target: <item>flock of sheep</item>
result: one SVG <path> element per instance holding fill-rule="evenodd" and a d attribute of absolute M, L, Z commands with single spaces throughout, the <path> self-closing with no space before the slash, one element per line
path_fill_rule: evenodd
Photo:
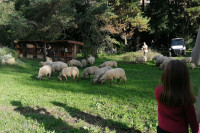
<path fill-rule="evenodd" d="M 162 70 L 169 61 L 174 60 L 174 59 L 170 57 L 164 56 L 161 54 L 157 54 L 159 55 L 155 55 L 152 59 L 149 57 L 144 56 L 140 57 L 136 57 L 135 61 L 137 62 L 135 63 L 146 63 L 147 60 L 155 61 L 155 63 L 156 67 L 160 67 L 158 68 Z M 196 66 L 194 65 L 196 64 L 192 63 L 192 58 L 190 57 L 185 57 L 181 59 L 182 62 L 187 65 L 188 64 L 190 64 L 190 68 L 192 69 Z"/>
<path fill-rule="evenodd" d="M 69 61 L 67 65 L 66 63 L 60 61 L 54 62 L 50 61 L 44 62 L 40 62 L 40 63 L 42 66 L 39 70 L 37 78 L 41 80 L 43 76 L 45 76 L 49 79 L 53 73 L 59 72 L 60 73 L 58 77 L 59 80 L 62 81 L 62 78 L 65 77 L 67 83 L 67 78 L 69 77 L 73 77 L 73 81 L 75 81 L 75 79 L 79 80 L 79 71 L 78 66 L 79 68 L 86 67 L 85 69 L 84 69 L 80 79 L 85 79 L 88 77 L 90 80 L 90 75 L 94 75 L 93 83 L 95 84 L 100 83 L 102 84 L 103 83 L 107 80 L 109 80 L 111 86 L 113 78 L 114 79 L 117 79 L 117 83 L 119 83 L 121 77 L 123 80 L 125 84 L 127 80 L 126 75 L 124 69 L 120 68 L 117 68 L 117 62 L 115 61 L 107 61 L 103 63 L 98 66 L 93 66 L 95 62 L 95 57 L 92 56 L 87 59 L 87 61 L 84 58 L 81 62 L 77 60 L 73 60 L 75 59 Z M 87 64 L 87 63 L 91 66 L 86 68 Z M 114 67 L 116 68 L 111 68 Z"/>

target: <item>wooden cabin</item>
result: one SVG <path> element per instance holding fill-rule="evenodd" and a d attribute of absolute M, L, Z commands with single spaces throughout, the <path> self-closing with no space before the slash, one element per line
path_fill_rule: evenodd
<path fill-rule="evenodd" d="M 19 58 L 25 57 L 26 58 L 39 58 L 45 60 L 46 58 L 46 49 L 47 45 L 51 45 L 52 48 L 55 53 L 54 61 L 61 61 L 66 62 L 72 59 L 76 59 L 77 58 L 77 54 L 78 46 L 83 45 L 84 45 L 84 43 L 70 40 L 61 40 L 53 41 L 35 40 L 20 40 L 15 43 L 16 48 Z"/>

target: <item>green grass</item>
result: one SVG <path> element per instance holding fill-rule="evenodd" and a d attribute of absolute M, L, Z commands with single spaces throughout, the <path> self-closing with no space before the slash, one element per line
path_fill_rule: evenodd
<path fill-rule="evenodd" d="M 108 81 L 101 85 L 94 86 L 90 80 L 81 80 L 78 82 L 72 82 L 71 77 L 67 83 L 58 81 L 55 74 L 49 81 L 45 78 L 40 81 L 36 79 L 39 67 L 39 60 L 29 59 L 22 59 L 26 64 L 10 65 L 0 65 L 0 126 L 1 132 L 10 132 L 14 133 L 25 132 L 36 132 L 40 133 L 47 132 L 104 132 L 135 132 L 138 130 L 142 132 L 156 132 L 157 121 L 157 103 L 154 97 L 154 89 L 158 84 L 162 71 L 155 67 L 154 62 L 149 62 L 146 64 L 132 64 L 118 63 L 118 67 L 124 68 L 127 76 L 127 82 L 125 85 L 121 80 L 119 85 L 116 85 L 116 80 L 112 86 L 110 86 Z M 190 70 L 192 83 L 194 87 L 195 93 L 197 95 L 199 85 L 200 73 L 198 69 Z M 112 58 L 107 57 L 97 59 L 95 65 L 98 65 L 107 60 L 114 59 L 114 55 Z M 81 74 L 84 68 L 80 69 Z"/>

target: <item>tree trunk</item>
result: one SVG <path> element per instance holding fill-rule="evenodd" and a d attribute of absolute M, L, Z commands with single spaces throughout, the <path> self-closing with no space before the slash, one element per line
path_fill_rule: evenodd
<path fill-rule="evenodd" d="M 200 66 L 200 26 L 199 28 L 196 41 L 195 46 L 193 48 L 191 56 L 192 58 L 193 63 L 197 66 Z"/>

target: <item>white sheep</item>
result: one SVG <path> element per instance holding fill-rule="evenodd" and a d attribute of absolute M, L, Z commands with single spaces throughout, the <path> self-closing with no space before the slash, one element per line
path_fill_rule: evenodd
<path fill-rule="evenodd" d="M 95 57 L 91 56 L 87 59 L 87 62 L 91 65 L 93 65 L 95 62 Z"/>
<path fill-rule="evenodd" d="M 107 61 L 98 66 L 100 67 L 100 68 L 108 66 L 113 67 L 113 65 L 116 69 L 117 65 L 117 61 Z"/>
<path fill-rule="evenodd" d="M 147 57 L 145 56 L 141 56 L 143 57 L 136 57 L 135 60 L 136 63 L 146 63 L 147 59 Z"/>
<path fill-rule="evenodd" d="M 192 58 L 190 57 L 186 57 L 180 60 L 184 62 L 187 64 L 188 63 L 189 65 L 192 61 Z"/>
<path fill-rule="evenodd" d="M 161 65 L 159 64 L 162 64 L 164 60 L 171 58 L 169 57 L 163 56 L 156 59 L 156 65 L 157 67 Z"/>
<path fill-rule="evenodd" d="M 51 61 L 42 62 L 44 61 L 42 61 L 41 60 L 40 65 L 44 66 L 45 65 L 50 65 L 54 62 Z"/>
<path fill-rule="evenodd" d="M 53 74 L 54 73 L 57 72 L 61 72 L 63 68 L 67 68 L 69 66 L 65 63 L 61 62 L 54 62 L 50 65 L 52 69 Z"/>
<path fill-rule="evenodd" d="M 43 76 L 47 76 L 48 80 L 51 76 L 51 70 L 52 72 L 51 67 L 52 66 L 46 65 L 44 66 L 39 69 L 38 76 L 35 76 L 40 80 L 41 80 Z"/>
<path fill-rule="evenodd" d="M 193 63 L 191 63 L 190 66 L 191 69 L 193 69 L 197 66 Z"/>
<path fill-rule="evenodd" d="M 113 79 L 117 79 L 117 85 L 119 82 L 121 77 L 123 80 L 125 84 L 127 80 L 126 75 L 124 69 L 120 68 L 116 68 L 114 69 L 109 70 L 100 78 L 99 82 L 100 81 L 102 85 L 106 80 L 110 80 L 110 85 L 112 85 L 112 81 Z"/>
<path fill-rule="evenodd" d="M 67 83 L 67 80 L 68 82 L 67 78 L 72 76 L 73 77 L 73 81 L 74 83 L 76 77 L 78 81 L 79 79 L 79 69 L 76 67 L 68 67 L 63 69 L 62 70 L 59 76 L 58 77 L 59 80 L 62 81 L 62 77 L 65 77 Z"/>
<path fill-rule="evenodd" d="M 81 79 L 85 79 L 87 75 L 88 77 L 89 75 L 89 79 L 90 79 L 90 75 L 94 75 L 95 71 L 100 68 L 96 66 L 93 66 L 85 68 L 82 74 Z"/>
<path fill-rule="evenodd" d="M 159 68 L 160 70 L 164 69 L 165 66 L 172 60 L 174 59 L 169 58 L 167 59 L 165 59 L 162 63 Z"/>
<path fill-rule="evenodd" d="M 81 64 L 82 62 L 83 67 L 86 67 L 87 63 L 86 59 L 82 59 Z"/>
<path fill-rule="evenodd" d="M 83 66 L 80 61 L 73 59 L 69 61 L 70 66 L 72 66 L 83 67 Z"/>
<path fill-rule="evenodd" d="M 156 60 L 161 57 L 163 57 L 163 55 L 159 54 L 157 55 L 156 55 L 152 58 L 152 62 L 154 60 Z"/>
<path fill-rule="evenodd" d="M 96 70 L 94 76 L 93 83 L 96 84 L 99 80 L 107 71 L 112 69 L 112 67 L 108 66 L 106 67 L 104 67 Z"/>
<path fill-rule="evenodd" d="M 152 61 L 152 57 L 151 56 L 147 56 L 147 61 Z"/>

